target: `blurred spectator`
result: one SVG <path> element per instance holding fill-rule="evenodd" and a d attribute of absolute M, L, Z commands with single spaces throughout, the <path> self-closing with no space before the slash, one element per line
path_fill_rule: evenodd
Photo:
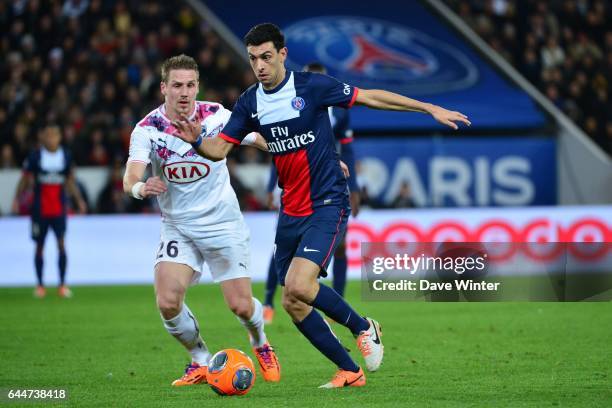
<path fill-rule="evenodd" d="M 385 205 L 375 197 L 371 196 L 368 189 L 366 185 L 362 185 L 360 189 L 361 207 L 366 208 L 377 209 L 386 207 Z"/>
<path fill-rule="evenodd" d="M 415 206 L 412 197 L 410 186 L 407 182 L 403 182 L 401 186 L 397 196 L 392 202 L 390 206 L 392 208 L 411 208 Z"/>
<path fill-rule="evenodd" d="M 505 58 L 573 120 L 608 153 L 612 153 L 607 132 L 607 123 L 612 114 L 612 103 L 609 97 L 612 87 L 612 6 L 610 1 L 600 0 L 562 0 L 551 2 L 543 0 L 514 1 L 502 0 L 446 0 L 456 11 L 459 16 Z"/>
<path fill-rule="evenodd" d="M 13 150 L 11 144 L 5 144 L 1 146 L 0 155 L 0 168 L 9 168 L 16 167 L 17 164 L 14 158 Z"/>
<path fill-rule="evenodd" d="M 134 200 L 130 200 L 128 196 L 123 191 L 123 163 L 120 157 L 114 160 L 109 173 L 109 179 L 107 183 L 100 194 L 96 207 L 97 212 L 102 213 L 122 213 L 127 212 L 130 206 Z"/>
<path fill-rule="evenodd" d="M 88 6 L 88 0 L 66 0 L 63 6 L 62 11 L 62 15 L 70 18 L 74 17 L 78 17 L 84 13 Z"/>
<path fill-rule="evenodd" d="M 384 208 L 384 203 L 380 201 L 374 196 L 370 195 L 368 187 L 368 182 L 366 178 L 366 172 L 362 163 L 358 159 L 355 163 L 356 179 L 357 184 L 359 187 L 360 197 L 360 201 L 361 207 L 372 208 Z"/>

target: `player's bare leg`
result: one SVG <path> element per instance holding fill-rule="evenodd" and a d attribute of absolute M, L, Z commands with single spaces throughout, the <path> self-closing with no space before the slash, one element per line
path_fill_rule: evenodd
<path fill-rule="evenodd" d="M 252 296 L 251 282 L 250 278 L 237 278 L 223 281 L 220 284 L 226 303 L 230 309 L 249 333 L 250 342 L 254 353 L 259 363 L 262 374 L 266 381 L 276 382 L 280 381 L 280 365 L 273 348 L 269 343 L 264 331 L 263 307 L 259 301 Z"/>
<path fill-rule="evenodd" d="M 295 257 L 291 262 L 285 281 L 285 285 L 289 295 L 322 311 L 329 317 L 350 330 L 357 339 L 357 345 L 365 360 L 367 370 L 376 371 L 382 362 L 384 350 L 380 333 L 380 325 L 375 320 L 362 317 L 354 311 L 348 303 L 332 289 L 319 283 L 317 279 L 320 269 L 319 265 L 305 258 Z"/>
<path fill-rule="evenodd" d="M 194 272 L 192 268 L 187 265 L 169 262 L 161 262 L 156 265 L 155 272 L 155 288 L 157 304 L 166 330 L 180 342 L 188 351 L 191 355 L 192 361 L 187 367 L 183 376 L 171 384 L 175 386 L 182 386 L 206 383 L 206 378 L 208 362 L 211 356 L 205 344 L 200 335 L 198 322 L 190 310 L 184 302 L 185 293 L 191 281 Z"/>

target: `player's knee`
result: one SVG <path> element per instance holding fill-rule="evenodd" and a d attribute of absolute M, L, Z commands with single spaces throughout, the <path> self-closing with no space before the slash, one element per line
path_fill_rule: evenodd
<path fill-rule="evenodd" d="M 306 284 L 298 282 L 286 285 L 286 290 L 289 296 L 306 303 L 310 302 L 312 300 L 310 294 L 313 291 Z"/>
<path fill-rule="evenodd" d="M 158 308 L 160 312 L 165 319 L 170 319 L 176 316 L 180 313 L 181 309 L 181 301 L 180 297 L 176 296 L 166 295 L 157 295 L 157 302 Z"/>
<path fill-rule="evenodd" d="M 230 310 L 238 317 L 247 320 L 251 318 L 253 314 L 253 307 L 252 300 L 249 296 L 249 298 L 242 299 L 242 298 L 230 301 L 229 306 Z"/>
<path fill-rule="evenodd" d="M 295 316 L 293 315 L 298 314 L 305 305 L 303 302 L 301 302 L 296 298 L 288 294 L 282 298 L 282 306 L 287 312 L 290 316 Z"/>

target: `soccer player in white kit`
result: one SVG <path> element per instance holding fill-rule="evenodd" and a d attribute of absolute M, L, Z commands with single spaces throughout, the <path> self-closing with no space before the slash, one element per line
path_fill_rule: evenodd
<path fill-rule="evenodd" d="M 277 358 L 264 333 L 263 309 L 261 304 L 252 294 L 249 270 L 249 231 L 243 219 L 235 193 L 231 187 L 229 175 L 225 160 L 214 162 L 203 158 L 194 151 L 195 147 L 174 136 L 176 121 L 186 118 L 199 120 L 202 126 L 202 137 L 215 137 L 229 120 L 231 112 L 218 103 L 196 101 L 199 73 L 197 63 L 191 57 L 180 55 L 166 60 L 161 67 L 161 91 L 164 96 L 164 104 L 151 112 L 137 124 L 131 135 L 129 155 L 123 182 L 125 192 L 138 199 L 150 196 L 157 196 L 162 215 L 160 242 L 155 258 L 155 287 L 157 304 L 165 327 L 190 353 L 192 360 L 182 377 L 174 381 L 171 385 L 180 386 L 206 383 L 207 367 L 211 355 L 200 334 L 198 322 L 184 301 L 186 289 L 200 279 L 203 262 L 208 264 L 213 280 L 220 284 L 226 303 L 248 331 L 252 347 L 266 381 L 280 381 L 280 368 Z M 148 163 L 152 166 L 153 176 L 142 182 Z M 258 145 L 257 138 L 262 136 L 253 133 L 245 144 Z"/>

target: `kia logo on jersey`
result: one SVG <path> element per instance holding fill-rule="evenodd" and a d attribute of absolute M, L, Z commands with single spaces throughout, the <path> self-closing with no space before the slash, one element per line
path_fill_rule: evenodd
<path fill-rule="evenodd" d="M 210 168 L 206 163 L 192 162 L 176 162 L 174 163 L 167 164 L 162 167 L 163 173 L 167 180 L 174 183 L 182 184 L 191 183 L 206 177 L 210 173 Z"/>
<path fill-rule="evenodd" d="M 296 70 L 312 61 L 319 61 L 326 67 L 329 74 L 353 85 L 364 88 L 384 88 L 402 93 L 427 95 L 469 88 L 477 82 L 479 76 L 477 67 L 462 51 L 450 44 L 408 27 L 387 21 L 362 17 L 346 16 L 327 16 L 301 20 L 284 29 L 287 47 L 291 50 L 289 58 L 289 66 Z"/>

